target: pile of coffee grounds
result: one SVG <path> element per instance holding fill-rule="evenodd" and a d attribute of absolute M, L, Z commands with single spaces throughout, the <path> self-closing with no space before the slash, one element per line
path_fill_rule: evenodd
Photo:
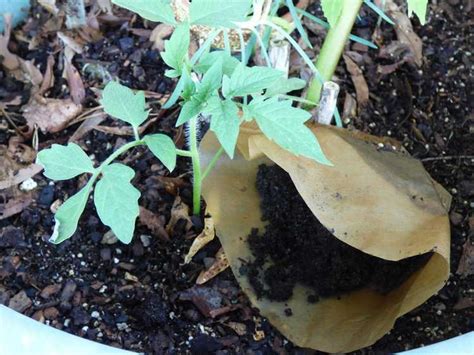
<path fill-rule="evenodd" d="M 258 229 L 253 230 L 248 240 L 255 259 L 247 264 L 245 270 L 258 297 L 264 297 L 276 301 L 285 301 L 292 296 L 294 286 L 299 282 L 315 291 L 308 298 L 308 302 L 315 302 L 321 297 L 335 296 L 365 287 L 369 287 L 383 294 L 396 288 L 428 261 L 433 253 L 428 253 L 394 262 L 369 255 L 337 239 L 318 221 L 297 191 L 288 173 L 278 166 L 261 165 L 258 171 L 256 185 L 261 198 L 262 219 L 269 222 L 260 236 Z"/>

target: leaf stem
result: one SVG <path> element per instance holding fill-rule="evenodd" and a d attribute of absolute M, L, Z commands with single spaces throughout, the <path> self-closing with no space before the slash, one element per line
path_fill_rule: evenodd
<path fill-rule="evenodd" d="M 189 120 L 189 141 L 190 149 L 189 151 L 192 162 L 193 174 L 193 215 L 199 215 L 201 210 L 201 190 L 202 184 L 201 169 L 200 158 L 198 149 L 197 138 L 197 118 L 196 116 Z"/>
<path fill-rule="evenodd" d="M 187 157 L 192 157 L 192 153 L 191 152 L 186 150 L 176 149 L 176 154 L 180 156 Z"/>
<path fill-rule="evenodd" d="M 345 45 L 348 39 L 353 26 L 363 2 L 363 0 L 355 0 L 345 2 L 340 16 L 335 26 L 330 28 L 325 39 L 319 55 L 315 63 L 315 65 L 323 80 L 319 78 L 313 78 L 311 81 L 306 98 L 310 101 L 318 103 L 320 98 L 322 84 L 332 78 L 343 51 Z"/>
<path fill-rule="evenodd" d="M 122 154 L 128 150 L 134 147 L 141 145 L 145 145 L 146 143 L 142 140 L 136 140 L 131 142 L 130 142 L 120 147 L 114 152 L 105 160 L 103 161 L 95 171 L 91 178 L 91 180 L 95 180 L 100 174 L 105 167 Z"/>
<path fill-rule="evenodd" d="M 138 127 L 134 126 L 131 127 L 133 127 L 133 131 L 135 139 L 135 141 L 140 141 L 140 135 L 139 137 Z"/>
<path fill-rule="evenodd" d="M 223 153 L 224 152 L 224 148 L 222 147 L 220 147 L 218 151 L 217 151 L 212 159 L 206 168 L 203 174 L 202 175 L 202 180 L 204 180 L 212 170 Z"/>

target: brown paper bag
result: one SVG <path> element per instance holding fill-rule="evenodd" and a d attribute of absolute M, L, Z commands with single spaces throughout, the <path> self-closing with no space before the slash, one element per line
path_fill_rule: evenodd
<path fill-rule="evenodd" d="M 391 329 L 396 319 L 424 302 L 444 285 L 449 275 L 450 233 L 448 215 L 450 195 L 428 175 L 420 162 L 392 146 L 397 143 L 389 140 L 328 126 L 311 127 L 328 158 L 334 163 L 333 167 L 324 166 L 304 157 L 297 157 L 279 147 L 250 125 L 241 130 L 238 145 L 240 153 L 232 160 L 223 156 L 203 184 L 203 196 L 207 204 L 207 210 L 213 217 L 216 229 L 235 276 L 253 304 L 280 332 L 297 345 L 328 352 L 347 352 L 371 345 Z M 243 261 L 253 259 L 246 239 L 252 228 L 263 228 L 260 209 L 260 198 L 255 186 L 258 166 L 263 163 L 272 164 L 277 164 L 289 173 L 298 191 L 320 222 L 340 240 L 369 254 L 389 260 L 398 260 L 430 251 L 435 251 L 430 260 L 398 288 L 383 296 L 367 288 L 352 292 L 339 298 L 326 298 L 313 305 L 307 302 L 308 289 L 300 285 L 295 288 L 291 299 L 285 302 L 276 302 L 257 298 L 247 278 L 238 273 Z M 200 148 L 204 164 L 209 162 L 219 146 L 213 133 L 209 131 L 204 137 Z M 293 316 L 286 316 L 284 310 L 289 307 Z M 387 143 L 383 148 L 377 143 Z"/>

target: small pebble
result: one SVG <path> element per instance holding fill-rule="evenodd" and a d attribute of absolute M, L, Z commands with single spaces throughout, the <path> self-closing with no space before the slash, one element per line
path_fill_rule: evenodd
<path fill-rule="evenodd" d="M 38 185 L 32 178 L 30 178 L 21 183 L 20 188 L 20 190 L 25 191 L 30 191 L 35 189 Z"/>

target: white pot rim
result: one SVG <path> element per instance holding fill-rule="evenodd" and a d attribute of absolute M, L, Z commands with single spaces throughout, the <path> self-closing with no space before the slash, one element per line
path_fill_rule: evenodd
<path fill-rule="evenodd" d="M 8 331 L 0 331 L 0 354 L 13 354 L 60 355 L 66 354 L 71 355 L 81 355 L 85 354 L 104 355 L 137 355 L 138 353 L 115 348 L 73 335 L 36 321 L 13 310 L 3 305 L 0 305 L 0 324 L 8 326 Z M 398 354 L 410 355 L 441 354 L 471 355 L 474 348 L 474 331 L 449 339 L 424 347 L 403 352 Z"/>

